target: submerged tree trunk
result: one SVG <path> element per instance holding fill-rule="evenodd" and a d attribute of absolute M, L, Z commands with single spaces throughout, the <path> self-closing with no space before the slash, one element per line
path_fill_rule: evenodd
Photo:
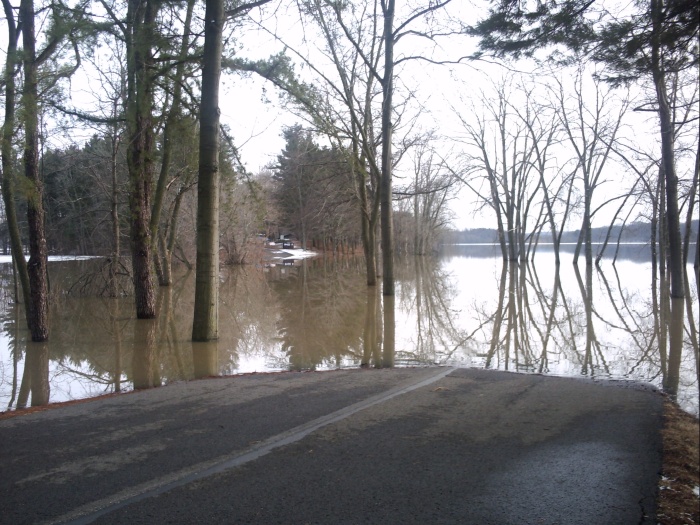
<path fill-rule="evenodd" d="M 27 213 L 29 236 L 29 258 L 27 266 L 29 276 L 30 294 L 30 301 L 27 306 L 28 320 L 32 341 L 38 342 L 45 341 L 49 338 L 47 252 L 43 200 L 43 185 L 39 170 L 38 100 L 38 88 L 36 54 L 36 41 L 34 27 L 34 0 L 23 0 L 20 5 L 20 16 L 22 20 L 24 83 L 23 97 L 25 142 L 24 157 L 24 169 L 28 184 Z"/>
<path fill-rule="evenodd" d="M 384 55 L 385 62 L 384 75 L 382 81 L 382 119 L 381 123 L 382 135 L 381 185 L 381 236 L 383 271 L 383 296 L 394 296 L 394 272 L 393 263 L 394 255 L 392 185 L 392 145 L 393 125 L 392 121 L 393 75 L 394 60 L 393 53 L 394 46 L 393 25 L 395 6 L 395 0 L 387 0 L 382 2 L 382 6 L 384 18 Z"/>
<path fill-rule="evenodd" d="M 221 67 L 222 43 L 222 36 L 224 21 L 224 0 L 207 0 L 205 19 L 205 38 L 203 62 L 201 103 L 200 110 L 200 139 L 197 226 L 197 250 L 195 300 L 192 337 L 193 341 L 210 341 L 218 338 L 218 322 L 219 224 L 218 220 L 219 190 L 219 83 Z"/>

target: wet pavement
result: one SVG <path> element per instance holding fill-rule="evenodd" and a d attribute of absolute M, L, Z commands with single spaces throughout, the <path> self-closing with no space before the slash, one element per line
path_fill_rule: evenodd
<path fill-rule="evenodd" d="M 520 524 L 655 524 L 655 495 L 661 463 L 662 396 L 651 388 L 633 383 L 603 382 L 469 369 L 419 368 L 249 375 L 179 383 L 156 389 L 105 398 L 0 420 L 0 523 L 235 523 Z"/>

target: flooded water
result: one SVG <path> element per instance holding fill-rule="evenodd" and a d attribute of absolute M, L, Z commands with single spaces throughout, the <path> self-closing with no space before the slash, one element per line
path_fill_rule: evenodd
<path fill-rule="evenodd" d="M 132 298 L 112 299 L 97 298 L 102 260 L 50 261 L 52 306 L 50 343 L 31 344 L 22 308 L 13 304 L 11 265 L 0 263 L 0 319 L 0 410 L 84 398 L 208 376 L 275 371 L 442 364 L 591 378 L 637 380 L 677 389 L 679 404 L 691 413 L 698 414 L 697 349 L 697 287 L 683 310 L 694 309 L 686 321 L 679 373 L 674 373 L 674 353 L 669 347 L 651 287 L 651 265 L 643 248 L 629 246 L 615 260 L 602 260 L 600 269 L 577 271 L 565 255 L 558 273 L 552 255 L 541 249 L 532 264 L 504 266 L 492 246 L 452 246 L 440 258 L 410 258 L 398 262 L 396 296 L 390 301 L 365 285 L 363 259 L 318 258 L 272 267 L 225 267 L 221 270 L 219 341 L 205 344 L 190 342 L 195 275 L 181 272 L 172 287 L 159 289 L 157 320 L 135 321 Z"/>

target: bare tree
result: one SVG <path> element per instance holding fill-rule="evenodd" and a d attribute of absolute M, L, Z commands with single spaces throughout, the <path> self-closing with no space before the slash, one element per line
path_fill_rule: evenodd
<path fill-rule="evenodd" d="M 368 260 L 367 264 L 368 284 L 374 284 L 373 275 L 376 269 L 372 262 L 374 246 L 372 239 L 375 233 L 373 223 L 380 211 L 384 295 L 394 295 L 393 268 L 392 171 L 396 161 L 392 152 L 392 136 L 399 117 L 394 99 L 394 67 L 405 61 L 420 58 L 408 55 L 394 56 L 394 45 L 406 35 L 431 38 L 435 32 L 430 29 L 431 22 L 435 20 L 434 14 L 444 8 L 451 0 L 408 7 L 400 12 L 400 19 L 395 22 L 395 0 L 377 0 L 371 3 L 343 4 L 326 0 L 311 0 L 302 4 L 302 12 L 310 14 L 321 30 L 325 40 L 325 49 L 339 76 L 338 82 L 332 80 L 300 53 L 296 52 L 328 86 L 329 90 L 340 99 L 348 114 L 346 120 L 350 133 L 343 132 L 333 125 L 330 135 L 342 140 L 352 154 L 350 158 L 357 177 L 358 196 L 362 210 L 363 239 Z M 380 98 L 381 126 L 377 138 L 372 123 L 373 103 L 377 94 Z M 378 181 L 378 187 L 374 189 L 377 200 L 370 207 L 367 195 L 368 171 L 371 179 Z M 308 99 L 302 103 L 307 109 L 312 105 Z M 309 113 L 316 118 L 319 112 L 314 108 Z M 378 94 L 374 88 L 376 84 L 381 89 Z M 332 106 L 327 114 L 334 113 Z"/>
<path fill-rule="evenodd" d="M 534 101 L 525 93 L 525 109 L 516 109 L 517 103 L 511 100 L 519 97 L 520 93 L 510 88 L 511 81 L 504 81 L 495 87 L 495 98 L 482 92 L 481 98 L 483 114 L 479 115 L 475 108 L 469 120 L 460 114 L 460 119 L 465 132 L 464 142 L 468 148 L 466 155 L 467 163 L 464 178 L 467 185 L 495 214 L 503 260 L 527 260 L 526 240 L 531 233 L 529 224 L 532 214 L 532 207 L 541 190 L 545 195 L 544 202 L 549 204 L 548 212 L 550 224 L 554 228 L 554 209 L 549 182 L 544 182 L 547 171 L 547 151 L 552 144 L 556 127 L 551 120 L 546 127 L 536 130 L 538 110 L 536 106 L 529 107 Z M 488 190 L 481 190 L 484 184 Z"/>
<path fill-rule="evenodd" d="M 394 191 L 394 196 L 398 203 L 397 209 L 399 213 L 395 217 L 395 225 L 399 222 L 398 218 L 402 215 L 408 218 L 408 224 L 396 228 L 396 247 L 404 246 L 415 255 L 424 255 L 435 250 L 441 234 L 448 225 L 452 215 L 447 203 L 455 196 L 454 188 L 461 181 L 449 167 L 447 163 L 436 151 L 433 142 L 436 138 L 434 134 L 428 134 L 417 142 L 409 154 L 412 164 L 412 181 L 405 187 L 401 187 Z"/>
<path fill-rule="evenodd" d="M 591 232 L 593 215 L 610 200 L 594 208 L 594 193 L 606 180 L 604 172 L 628 107 L 628 101 L 615 99 L 612 87 L 605 89 L 597 79 L 591 79 L 594 98 L 592 103 L 586 103 L 591 97 L 582 68 L 578 67 L 574 77 L 573 87 L 574 97 L 568 97 L 563 79 L 556 79 L 556 90 L 551 90 L 559 119 L 574 155 L 574 162 L 583 185 L 583 216 L 579 239 L 574 256 L 574 264 L 578 261 L 581 245 L 585 246 L 586 265 L 592 264 L 592 245 Z M 623 194 L 614 198 L 624 198 Z"/>

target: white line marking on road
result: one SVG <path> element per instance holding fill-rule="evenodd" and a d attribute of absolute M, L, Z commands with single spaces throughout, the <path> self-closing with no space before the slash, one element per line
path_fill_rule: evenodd
<path fill-rule="evenodd" d="M 111 512 L 150 497 L 156 496 L 176 488 L 234 468 L 255 460 L 278 448 L 297 442 L 322 427 L 335 423 L 351 416 L 356 413 L 406 393 L 431 384 L 447 376 L 456 369 L 450 368 L 439 368 L 437 373 L 410 385 L 399 386 L 316 419 L 271 437 L 249 448 L 205 462 L 124 490 L 111 496 L 82 506 L 49 522 L 50 524 L 83 525 L 91 523 L 98 518 Z"/>

